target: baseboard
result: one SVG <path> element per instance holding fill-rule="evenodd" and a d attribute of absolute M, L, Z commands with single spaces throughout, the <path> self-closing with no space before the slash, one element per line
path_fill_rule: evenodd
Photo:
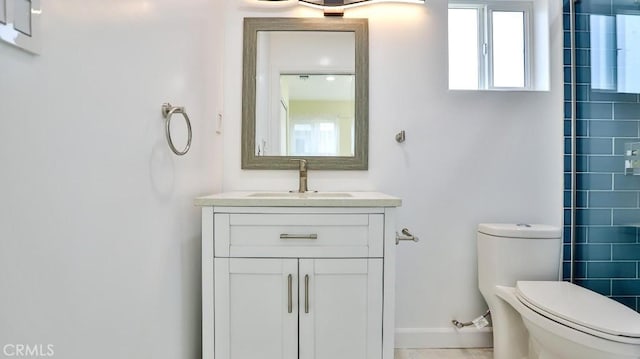
<path fill-rule="evenodd" d="M 478 329 L 473 327 L 459 329 L 453 328 L 396 328 L 395 337 L 395 348 L 475 348 L 492 347 L 492 331 L 490 327 Z"/>

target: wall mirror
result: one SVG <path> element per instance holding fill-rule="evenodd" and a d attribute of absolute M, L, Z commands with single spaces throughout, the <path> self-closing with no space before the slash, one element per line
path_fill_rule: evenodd
<path fill-rule="evenodd" d="M 244 18 L 244 26 L 242 107 L 242 169 L 295 169 L 298 165 L 293 159 L 306 158 L 310 170 L 366 170 L 368 166 L 368 19 L 320 18 Z"/>

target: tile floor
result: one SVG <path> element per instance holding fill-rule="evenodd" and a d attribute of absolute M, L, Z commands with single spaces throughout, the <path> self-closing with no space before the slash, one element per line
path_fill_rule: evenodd
<path fill-rule="evenodd" d="M 480 349 L 395 349 L 395 359 L 493 359 L 492 348 L 482 348 Z"/>

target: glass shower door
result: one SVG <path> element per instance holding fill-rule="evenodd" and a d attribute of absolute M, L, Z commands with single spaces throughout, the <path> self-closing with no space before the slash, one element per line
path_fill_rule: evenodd
<path fill-rule="evenodd" d="M 567 0 L 564 4 L 565 58 L 565 205 L 564 260 L 563 267 L 565 280 L 572 279 L 578 284 L 610 297 L 634 309 L 639 310 L 640 286 L 640 242 L 639 238 L 640 216 L 640 176 L 633 174 L 633 169 L 625 168 L 633 164 L 627 156 L 632 154 L 628 149 L 640 143 L 640 4 L 621 0 L 581 0 L 575 4 L 575 13 Z"/>

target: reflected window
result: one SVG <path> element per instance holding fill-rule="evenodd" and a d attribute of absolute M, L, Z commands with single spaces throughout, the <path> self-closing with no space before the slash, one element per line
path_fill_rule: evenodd
<path fill-rule="evenodd" d="M 616 22 L 617 58 L 617 84 L 618 92 L 635 93 L 640 93 L 640 15 L 616 15 Z"/>
<path fill-rule="evenodd" d="M 355 140 L 353 136 L 355 123 L 355 83 L 353 74 L 343 74 L 332 73 L 328 74 L 280 74 L 280 81 L 281 108 L 280 117 L 281 127 L 288 130 L 281 134 L 282 142 L 287 144 L 288 148 L 281 153 L 290 156 L 353 156 Z"/>
<path fill-rule="evenodd" d="M 640 15 L 626 14 L 619 14 L 615 15 L 590 15 L 590 50 L 591 72 L 591 88 L 595 90 L 610 91 L 625 93 L 640 93 L 640 40 Z"/>
<path fill-rule="evenodd" d="M 338 155 L 339 132 L 335 121 L 333 122 L 311 120 L 307 121 L 303 120 L 293 125 L 293 133 L 291 141 L 291 150 L 289 155 L 294 156 L 334 156 Z"/>

